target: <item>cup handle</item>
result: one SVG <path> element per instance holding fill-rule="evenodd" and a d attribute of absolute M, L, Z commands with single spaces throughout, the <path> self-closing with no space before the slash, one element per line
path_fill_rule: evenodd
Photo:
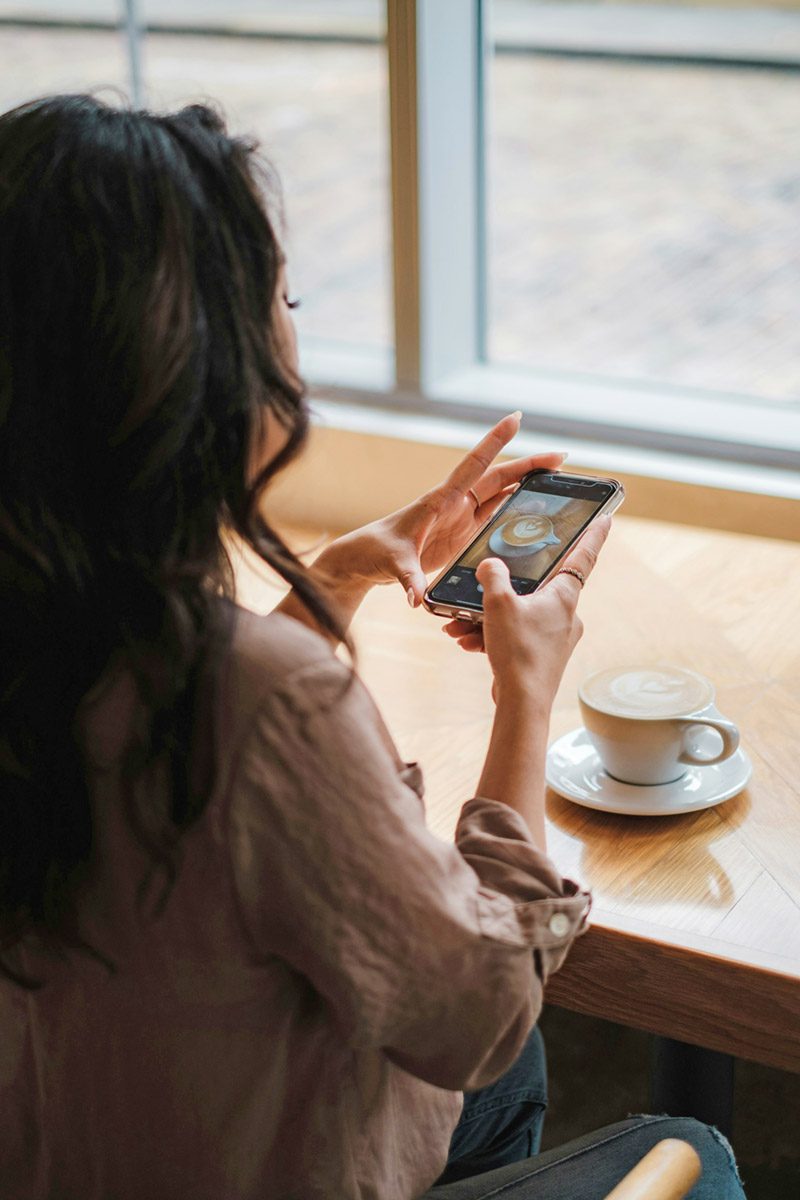
<path fill-rule="evenodd" d="M 739 746 L 740 736 L 739 730 L 735 724 L 722 718 L 699 717 L 686 722 L 684 729 L 684 745 L 678 761 L 682 763 L 705 766 L 720 763 L 733 755 Z M 703 756 L 693 753 L 686 744 L 692 733 L 698 726 L 713 728 L 721 737 L 723 745 L 719 754 L 712 757 Z"/>

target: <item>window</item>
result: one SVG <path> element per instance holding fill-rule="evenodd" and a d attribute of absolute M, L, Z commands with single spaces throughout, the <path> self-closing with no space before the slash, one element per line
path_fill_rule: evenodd
<path fill-rule="evenodd" d="M 124 43 L 114 26 L 119 20 L 119 0 L 66 0 L 49 4 L 35 0 L 0 0 L 0 111 L 5 111 L 18 104 L 44 94 L 95 89 L 111 102 L 128 86 L 128 57 Z"/>
<path fill-rule="evenodd" d="M 800 12 L 737 14 L 723 6 L 664 15 L 664 7 L 537 3 L 533 0 L 393 0 L 388 9 L 395 23 L 414 27 L 417 52 L 409 66 L 389 21 L 393 69 L 413 85 L 417 102 L 419 391 L 438 410 L 485 419 L 499 408 L 522 407 L 530 429 L 693 456 L 796 468 L 800 460 L 800 258 L 795 227 L 800 183 L 796 131 L 800 124 Z M 398 307 L 398 365 L 402 332 L 414 322 Z M 395 121 L 394 139 L 406 136 Z"/>
<path fill-rule="evenodd" d="M 0 0 L 1 102 L 5 107 L 36 92 L 138 82 L 142 100 L 159 108 L 210 98 L 222 104 L 233 129 L 256 132 L 284 182 L 291 288 L 304 299 L 298 316 L 305 373 L 334 401 L 328 416 L 362 428 L 407 416 L 431 438 L 434 418 L 485 423 L 499 412 L 522 407 L 528 432 L 691 458 L 796 470 L 800 462 L 800 253 L 796 231 L 800 191 L 800 0 L 773 0 L 781 8 L 735 8 L 736 0 L 661 5 L 554 0 L 66 0 Z"/>
<path fill-rule="evenodd" d="M 746 396 L 763 405 L 800 403 L 800 256 L 796 239 L 800 190 L 800 56 L 792 71 L 774 34 L 782 24 L 800 34 L 800 15 L 698 3 L 669 9 L 644 5 L 492 2 L 488 138 L 490 299 L 488 349 L 490 359 L 550 370 L 725 394 L 733 405 Z"/>
<path fill-rule="evenodd" d="M 298 4 L 240 0 L 238 4 L 169 0 L 153 1 L 144 11 L 152 16 L 143 47 L 143 75 L 148 103 L 161 110 L 209 98 L 223 106 L 231 130 L 256 133 L 266 156 L 279 172 L 285 202 L 287 251 L 290 287 L 303 300 L 296 317 L 300 335 L 307 346 L 323 338 L 344 348 L 353 343 L 368 349 L 389 351 L 392 336 L 389 243 L 389 173 L 386 59 L 383 43 L 382 5 L 376 0 L 354 5 L 343 0 Z"/>
<path fill-rule="evenodd" d="M 40 93 L 92 89 L 111 102 L 138 90 L 137 100 L 161 111 L 201 100 L 220 104 L 233 131 L 255 134 L 280 177 L 284 196 L 290 286 L 303 302 L 297 314 L 300 334 L 307 346 L 321 339 L 345 349 L 349 342 L 388 354 L 392 341 L 389 239 L 389 162 L 384 11 L 381 0 L 295 0 L 291 5 L 275 0 L 159 0 L 127 5 L 121 0 L 0 0 L 0 46 L 4 67 L 0 81 L 0 101 L 4 109 Z M 127 38 L 126 10 L 137 15 L 141 33 Z"/>

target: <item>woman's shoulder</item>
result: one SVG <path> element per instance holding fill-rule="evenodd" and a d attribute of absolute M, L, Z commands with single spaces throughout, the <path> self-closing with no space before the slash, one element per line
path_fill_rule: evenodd
<path fill-rule="evenodd" d="M 227 762 L 220 779 L 237 770 L 236 765 L 253 737 L 259 744 L 267 729 L 270 737 L 278 736 L 287 755 L 308 736 L 308 720 L 323 719 L 315 728 L 315 738 L 321 742 L 327 740 L 326 725 L 336 721 L 340 701 L 350 691 L 359 695 L 357 720 L 372 706 L 364 689 L 350 687 L 354 680 L 352 668 L 337 657 L 330 641 L 294 618 L 278 612 L 262 615 L 231 605 L 233 624 L 229 629 L 225 653 L 217 669 L 215 693 L 215 739 L 218 762 Z"/>
<path fill-rule="evenodd" d="M 235 706 L 243 716 L 295 693 L 299 685 L 312 678 L 340 680 L 349 670 L 336 656 L 329 640 L 292 617 L 278 612 L 262 615 L 234 606 L 232 611 L 233 627 L 223 673 L 224 690 L 235 699 Z M 307 687 L 299 687 L 303 694 Z"/>

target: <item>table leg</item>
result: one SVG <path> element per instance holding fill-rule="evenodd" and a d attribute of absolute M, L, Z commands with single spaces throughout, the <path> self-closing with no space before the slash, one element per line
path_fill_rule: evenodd
<path fill-rule="evenodd" d="M 652 1110 L 656 1113 L 666 1113 L 673 1116 L 690 1116 L 717 1127 L 726 1137 L 731 1137 L 733 1109 L 734 1057 L 664 1037 L 655 1037 L 652 1080 Z"/>

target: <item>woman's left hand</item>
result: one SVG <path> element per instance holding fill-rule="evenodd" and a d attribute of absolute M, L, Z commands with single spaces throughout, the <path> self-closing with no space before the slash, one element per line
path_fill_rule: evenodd
<path fill-rule="evenodd" d="M 427 584 L 426 574 L 439 570 L 463 548 L 525 475 L 537 468 L 556 469 L 566 456 L 556 453 L 540 454 L 497 464 L 493 461 L 518 432 L 521 414 L 515 413 L 504 418 L 468 453 L 443 482 L 406 507 L 334 541 L 318 559 L 318 565 L 346 590 L 359 589 L 399 581 L 412 607 L 420 604 Z"/>

